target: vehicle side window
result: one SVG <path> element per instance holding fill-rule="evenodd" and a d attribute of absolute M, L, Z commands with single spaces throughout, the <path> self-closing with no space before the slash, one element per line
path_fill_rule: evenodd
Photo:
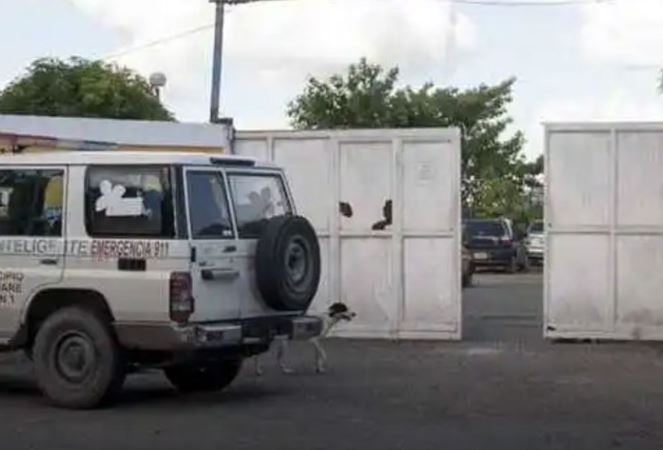
<path fill-rule="evenodd" d="M 173 238 L 175 234 L 173 206 L 173 198 L 168 168 L 151 166 L 93 166 L 88 169 L 86 184 L 86 223 L 88 234 L 94 237 L 128 237 Z"/>
<path fill-rule="evenodd" d="M 62 235 L 63 199 L 63 186 L 64 174 L 62 170 L 0 170 L 0 235 L 11 236 L 58 237 Z"/>
<path fill-rule="evenodd" d="M 266 223 L 270 218 L 281 215 L 287 215 L 292 213 L 292 209 L 287 197 L 284 185 L 280 176 L 276 175 L 246 174 L 232 174 L 229 178 L 237 222 L 239 237 L 245 239 L 258 238 L 264 229 Z"/>
<path fill-rule="evenodd" d="M 194 172 L 187 173 L 189 204 L 189 215 L 191 223 L 192 235 L 193 239 L 228 239 L 233 238 L 233 232 L 223 179 L 219 172 Z"/>

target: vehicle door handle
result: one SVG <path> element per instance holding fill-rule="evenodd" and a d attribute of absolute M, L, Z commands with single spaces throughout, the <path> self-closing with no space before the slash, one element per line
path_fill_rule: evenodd
<path fill-rule="evenodd" d="M 236 278 L 239 276 L 239 272 L 237 269 L 225 268 L 221 268 L 219 269 L 205 269 L 201 271 L 201 275 L 203 279 L 207 281 L 216 280 L 228 280 Z"/>
<path fill-rule="evenodd" d="M 39 260 L 39 264 L 42 265 L 53 266 L 58 265 L 59 261 L 59 259 L 55 258 L 44 258 Z"/>
<path fill-rule="evenodd" d="M 232 253 L 237 251 L 237 247 L 235 246 L 228 246 L 224 248 L 223 252 L 226 253 Z"/>

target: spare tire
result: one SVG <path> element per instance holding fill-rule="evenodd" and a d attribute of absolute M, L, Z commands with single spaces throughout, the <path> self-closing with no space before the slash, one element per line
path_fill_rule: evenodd
<path fill-rule="evenodd" d="M 265 302 L 272 308 L 282 311 L 304 311 L 308 309 L 317 291 L 320 279 L 321 265 L 319 243 L 314 229 L 307 219 L 299 216 L 277 216 L 268 221 L 258 241 L 256 253 L 256 275 L 258 288 Z"/>

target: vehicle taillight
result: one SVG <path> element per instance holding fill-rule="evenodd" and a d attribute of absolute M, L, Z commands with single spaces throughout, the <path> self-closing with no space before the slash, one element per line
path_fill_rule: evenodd
<path fill-rule="evenodd" d="M 170 277 L 169 290 L 170 314 L 171 320 L 180 323 L 186 323 L 194 312 L 195 304 L 192 292 L 192 278 L 190 272 L 173 272 Z"/>

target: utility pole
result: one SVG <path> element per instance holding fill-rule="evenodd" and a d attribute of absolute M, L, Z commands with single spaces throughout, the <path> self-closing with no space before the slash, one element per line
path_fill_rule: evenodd
<path fill-rule="evenodd" d="M 266 0 L 208 0 L 216 5 L 214 45 L 212 80 L 211 105 L 210 114 L 210 123 L 217 123 L 225 121 L 219 117 L 220 107 L 220 101 L 222 77 L 223 43 L 224 31 L 225 5 L 234 5 L 250 3 Z"/>
<path fill-rule="evenodd" d="M 225 0 L 210 0 L 210 2 L 216 4 L 216 18 L 215 23 L 214 46 L 213 60 L 212 77 L 211 105 L 210 116 L 210 122 L 215 123 L 219 121 L 221 84 L 222 78 L 223 38 L 224 30 Z"/>

